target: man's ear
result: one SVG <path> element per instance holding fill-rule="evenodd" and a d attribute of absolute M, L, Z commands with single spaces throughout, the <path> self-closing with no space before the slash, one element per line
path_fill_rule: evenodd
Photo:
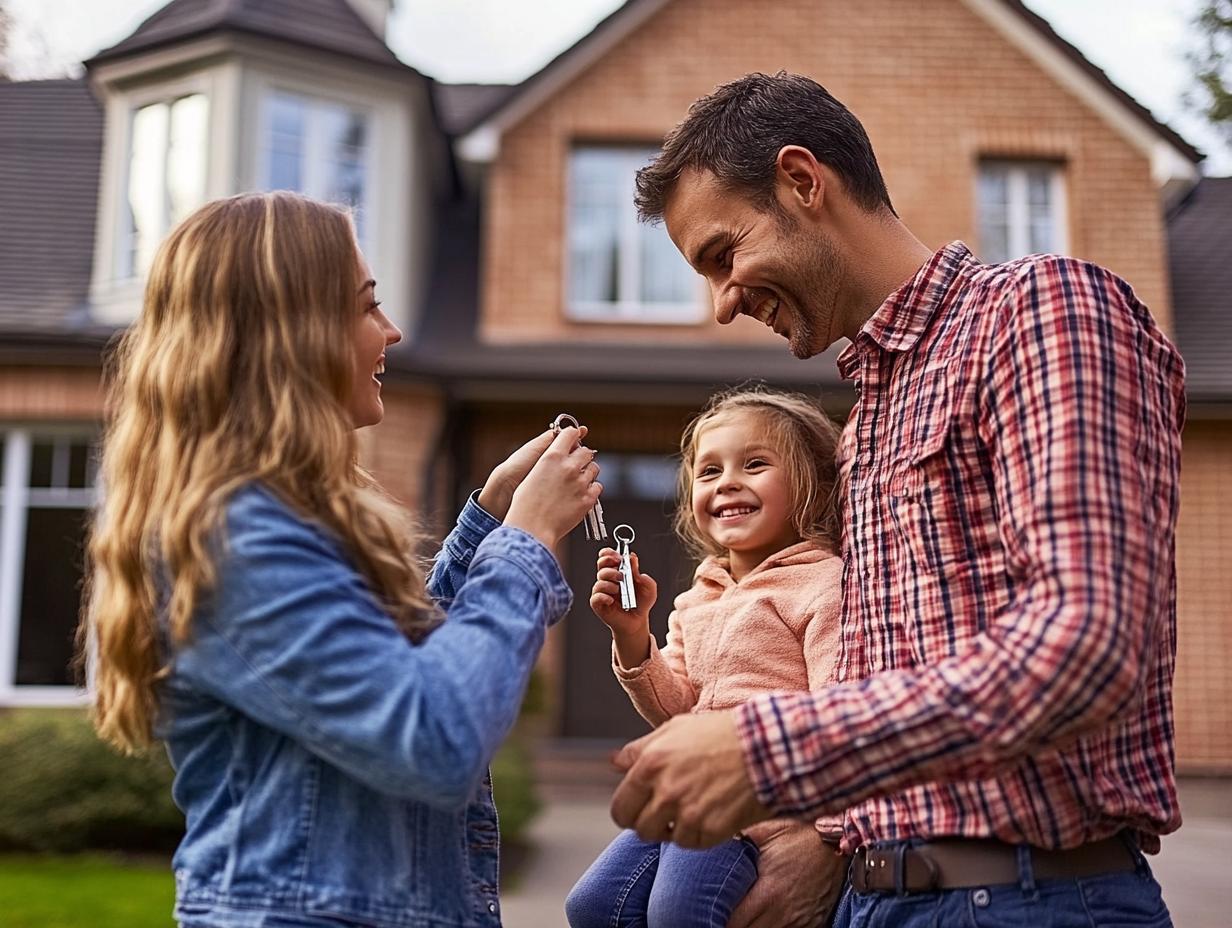
<path fill-rule="evenodd" d="M 825 177 L 822 167 L 809 150 L 800 146 L 788 145 L 779 150 L 776 165 L 776 183 L 780 199 L 785 205 L 808 212 L 814 212 L 820 208 L 825 195 Z"/>

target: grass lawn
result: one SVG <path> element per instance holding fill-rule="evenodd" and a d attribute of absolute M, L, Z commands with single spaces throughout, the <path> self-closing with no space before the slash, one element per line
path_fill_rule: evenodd
<path fill-rule="evenodd" d="M 97 854 L 66 856 L 0 855 L 0 924 L 7 928 L 171 928 L 174 924 L 171 914 L 174 898 L 174 883 L 168 861 L 137 861 Z"/>

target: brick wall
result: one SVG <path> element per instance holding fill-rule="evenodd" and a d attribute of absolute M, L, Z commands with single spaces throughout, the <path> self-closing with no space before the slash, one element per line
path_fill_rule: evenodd
<path fill-rule="evenodd" d="M 14 366 L 0 368 L 0 420 L 20 421 L 66 421 L 87 422 L 101 419 L 103 403 L 99 380 L 100 372 L 98 367 L 36 367 Z"/>
<path fill-rule="evenodd" d="M 814 0 L 774 0 L 753 16 L 743 0 L 674 0 L 504 136 L 498 161 L 490 168 L 486 215 L 482 321 L 484 336 L 497 341 L 581 338 L 689 342 L 778 342 L 761 326 L 618 326 L 569 322 L 563 312 L 567 154 L 574 141 L 607 141 L 656 143 L 684 114 L 690 102 L 720 83 L 754 70 L 804 72 L 821 82 L 861 118 L 873 141 L 896 208 L 909 227 L 931 248 L 960 237 L 978 252 L 974 196 L 976 163 L 982 155 L 1063 160 L 1070 217 L 1070 250 L 1125 275 L 1167 327 L 1169 316 L 1162 216 L 1146 158 L 1098 116 L 958 0 L 819 3 Z"/>
<path fill-rule="evenodd" d="M 1176 739 L 1178 767 L 1191 772 L 1210 771 L 1232 772 L 1232 422 L 1194 420 L 1188 424 L 1184 433 L 1182 487 L 1178 537 L 1178 654 L 1174 691 L 1177 726 Z"/>
<path fill-rule="evenodd" d="M 383 390 L 384 420 L 378 425 L 359 432 L 362 463 L 371 470 L 382 486 L 404 505 L 421 514 L 434 512 L 437 499 L 426 499 L 425 494 L 437 481 L 429 479 L 429 469 L 439 455 L 438 443 L 443 420 L 443 404 L 438 391 L 430 387 L 403 385 L 387 382 Z M 438 527 L 428 524 L 425 528 L 434 529 Z"/>
<path fill-rule="evenodd" d="M 361 460 L 402 504 L 416 509 L 428 502 L 423 497 L 428 469 L 442 421 L 442 404 L 436 390 L 426 387 L 394 384 L 385 387 L 385 418 L 382 425 L 360 431 Z M 22 366 L 0 368 L 0 421 L 19 422 L 101 422 L 103 404 L 99 367 Z"/>

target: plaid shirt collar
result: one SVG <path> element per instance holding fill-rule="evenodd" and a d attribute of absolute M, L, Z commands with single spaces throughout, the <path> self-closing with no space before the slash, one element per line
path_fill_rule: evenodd
<path fill-rule="evenodd" d="M 964 242 L 955 241 L 937 251 L 923 264 L 914 277 L 889 296 L 865 323 L 855 341 L 848 345 L 839 356 L 837 363 L 842 379 L 852 380 L 859 371 L 858 360 L 862 345 L 871 340 L 887 352 L 906 352 L 912 349 L 926 329 L 937 307 L 941 304 L 962 267 L 967 263 L 975 264 L 975 258 Z"/>

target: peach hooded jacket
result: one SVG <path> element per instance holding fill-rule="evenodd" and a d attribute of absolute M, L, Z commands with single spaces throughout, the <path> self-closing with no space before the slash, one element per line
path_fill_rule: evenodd
<path fill-rule="evenodd" d="M 650 657 L 636 668 L 620 667 L 613 647 L 613 670 L 639 713 L 655 727 L 677 714 L 732 709 L 753 696 L 770 691 L 800 691 L 816 689 L 834 681 L 839 645 L 842 562 L 838 556 L 811 542 L 800 542 L 767 558 L 737 583 L 731 576 L 726 558 L 709 556 L 697 567 L 692 587 L 677 597 L 668 620 L 667 643 L 661 651 L 652 635 Z"/>

